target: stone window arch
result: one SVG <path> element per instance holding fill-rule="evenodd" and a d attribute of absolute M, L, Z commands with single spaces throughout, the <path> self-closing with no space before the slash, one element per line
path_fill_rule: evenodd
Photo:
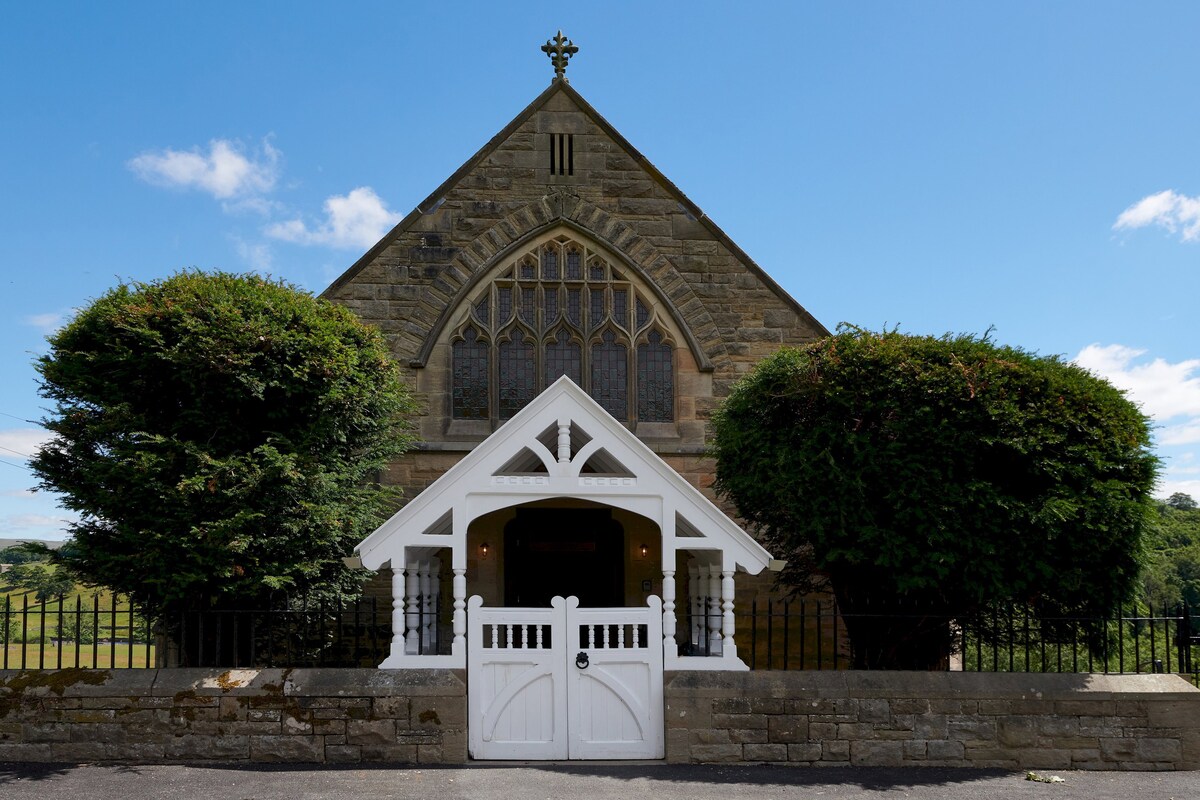
<path fill-rule="evenodd" d="M 675 421 L 675 337 L 648 294 L 606 252 L 576 235 L 565 234 L 538 239 L 508 257 L 492 279 L 472 293 L 451 332 L 451 413 L 453 419 L 502 421 L 511 417 L 553 381 L 566 374 L 623 423 Z"/>

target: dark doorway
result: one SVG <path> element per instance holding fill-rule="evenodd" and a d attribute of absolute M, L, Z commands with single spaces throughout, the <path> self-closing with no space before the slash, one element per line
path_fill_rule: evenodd
<path fill-rule="evenodd" d="M 571 509 L 539 508 L 518 508 L 516 517 L 505 526 L 504 577 L 505 605 L 512 607 L 548 607 L 553 596 L 577 596 L 582 607 L 624 607 L 624 538 L 622 525 L 612 518 L 610 509 L 579 508 Z"/>

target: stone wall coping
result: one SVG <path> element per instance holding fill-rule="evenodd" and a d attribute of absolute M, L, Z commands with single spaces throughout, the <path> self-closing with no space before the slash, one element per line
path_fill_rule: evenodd
<path fill-rule="evenodd" d="M 684 691 L 699 696 L 745 696 L 791 698 L 808 697 L 831 698 L 854 697 L 905 698 L 1005 697 L 1047 699 L 1080 699 L 1082 692 L 1090 700 L 1103 700 L 1133 694 L 1158 696 L 1166 700 L 1178 695 L 1193 698 L 1200 690 L 1182 676 L 1170 674 L 1021 673 L 927 672 L 905 671 L 757 671 L 744 672 L 701 671 L 666 672 L 664 686 L 666 693 Z"/>
<path fill-rule="evenodd" d="M 291 697 L 465 696 L 465 675 L 461 670 L 415 669 L 398 670 L 329 668 L 289 669 L 222 669 L 170 668 L 99 670 L 73 669 L 36 671 L 0 670 L 0 697 L 17 695 L 76 697 L 140 696 L 172 697 L 187 693 L 198 697 L 219 696 L 260 696 L 270 694 Z"/>

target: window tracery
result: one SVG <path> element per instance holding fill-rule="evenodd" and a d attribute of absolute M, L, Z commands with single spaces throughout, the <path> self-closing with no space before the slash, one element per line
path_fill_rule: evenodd
<path fill-rule="evenodd" d="M 452 418 L 466 420 L 507 420 L 555 379 L 567 374 L 616 418 L 623 421 L 670 422 L 674 420 L 674 347 L 668 328 L 660 321 L 655 307 L 606 255 L 570 237 L 560 236 L 534 245 L 510 259 L 509 265 L 471 298 L 451 339 Z"/>

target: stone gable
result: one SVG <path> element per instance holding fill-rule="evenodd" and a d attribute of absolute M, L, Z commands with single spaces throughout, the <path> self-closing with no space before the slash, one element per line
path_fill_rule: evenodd
<path fill-rule="evenodd" d="M 486 435 L 486 431 L 457 432 L 450 418 L 450 325 L 454 317 L 524 243 L 556 230 L 594 242 L 619 257 L 621 269 L 653 293 L 656 305 L 677 334 L 675 366 L 678 403 L 674 428 L 640 435 L 662 455 L 688 456 L 686 474 L 709 492 L 712 468 L 692 463 L 704 452 L 710 414 L 734 382 L 759 360 L 785 344 L 800 344 L 823 335 L 826 331 L 564 81 L 557 81 L 324 293 L 385 332 L 422 404 L 419 433 L 426 450 L 465 452 Z M 412 478 L 427 471 L 399 464 L 395 474 Z"/>

